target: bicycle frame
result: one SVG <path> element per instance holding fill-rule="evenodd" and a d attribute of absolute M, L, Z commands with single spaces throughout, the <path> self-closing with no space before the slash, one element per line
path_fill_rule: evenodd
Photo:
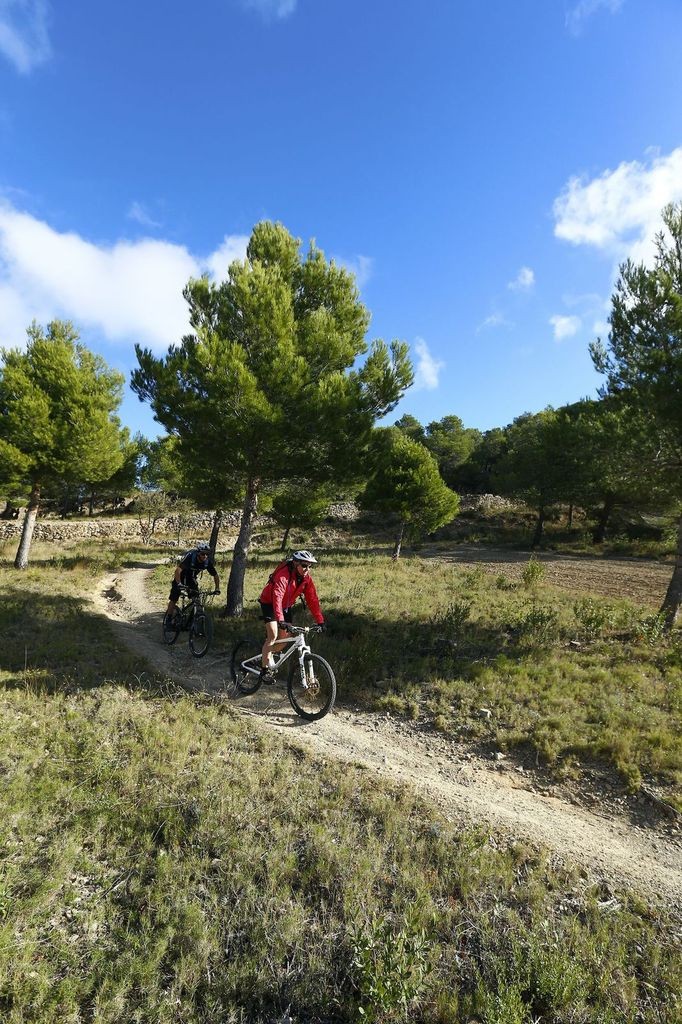
<path fill-rule="evenodd" d="M 190 626 L 195 614 L 205 611 L 205 598 L 213 593 L 212 591 L 198 591 L 194 596 L 190 597 L 187 591 L 183 590 L 180 595 L 180 602 L 178 607 L 181 617 L 182 629 L 186 629 Z"/>
<path fill-rule="evenodd" d="M 275 667 L 275 671 L 279 671 L 280 667 L 298 651 L 299 662 L 302 680 L 306 680 L 306 684 L 313 681 L 314 669 L 310 661 L 306 666 L 305 655 L 311 653 L 311 649 L 306 639 L 305 633 L 303 632 L 297 635 L 279 638 L 278 644 L 288 644 L 290 649 L 280 652 Z M 257 654 L 240 663 L 241 668 L 246 672 L 258 676 L 261 670 L 261 655 Z M 311 672 L 311 680 L 306 679 L 306 671 Z M 309 627 L 305 627 L 306 632 Z"/>

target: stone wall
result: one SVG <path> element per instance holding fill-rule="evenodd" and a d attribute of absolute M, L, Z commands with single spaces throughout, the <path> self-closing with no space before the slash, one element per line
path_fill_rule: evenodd
<path fill-rule="evenodd" d="M 141 540 L 140 524 L 136 518 L 113 518 L 107 519 L 96 517 L 78 520 L 38 518 L 33 535 L 35 540 L 51 542 L 63 542 L 103 538 L 119 540 L 132 539 Z M 213 524 L 214 512 L 197 512 L 184 523 L 181 532 L 181 542 L 209 537 Z M 220 547 L 230 546 L 236 538 L 241 517 L 239 509 L 223 513 L 220 537 Z M 330 518 L 350 522 L 358 517 L 359 511 L 353 502 L 335 504 L 330 507 Z M 19 537 L 23 526 L 24 509 L 19 519 L 15 520 L 0 521 L 0 541 Z M 178 522 L 176 517 L 170 516 L 157 521 L 154 537 L 165 537 L 178 533 Z M 256 518 L 255 528 L 275 525 L 267 516 Z"/>
<path fill-rule="evenodd" d="M 33 536 L 35 540 L 60 542 L 97 539 L 102 538 L 119 540 L 130 539 L 141 540 L 140 524 L 137 519 L 129 518 L 106 519 L 95 517 L 86 520 L 37 519 Z M 213 522 L 213 513 L 198 513 L 182 526 L 181 540 L 208 538 Z M 224 515 L 220 538 L 222 547 L 227 536 L 236 536 L 240 514 L 236 512 Z M 0 521 L 0 541 L 20 536 L 23 524 L 23 516 L 20 520 Z M 177 534 L 178 526 L 177 519 L 171 516 L 159 520 L 155 529 L 155 537 Z"/>
<path fill-rule="evenodd" d="M 499 495 L 489 494 L 460 494 L 460 510 L 465 511 L 502 512 L 515 507 L 519 504 Z"/>
<path fill-rule="evenodd" d="M 347 521 L 354 521 L 361 515 L 361 511 L 353 501 L 334 503 L 329 507 L 329 518 L 334 520 Z"/>

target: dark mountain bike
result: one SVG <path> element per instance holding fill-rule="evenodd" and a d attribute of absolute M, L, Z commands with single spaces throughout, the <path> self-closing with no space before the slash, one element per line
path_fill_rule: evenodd
<path fill-rule="evenodd" d="M 189 630 L 188 642 L 191 653 L 196 657 L 202 657 L 207 652 L 213 636 L 213 622 L 205 607 L 209 599 L 215 595 L 218 591 L 189 590 L 186 586 L 181 586 L 181 592 L 175 615 L 164 614 L 162 626 L 163 641 L 170 646 L 175 643 L 181 630 Z"/>
<path fill-rule="evenodd" d="M 321 631 L 320 626 L 300 627 L 288 624 L 286 628 L 292 635 L 288 638 L 280 638 L 277 643 L 287 643 L 289 648 L 274 656 L 276 662 L 271 671 L 275 684 L 280 674 L 284 677 L 287 662 L 287 694 L 294 711 L 309 722 L 319 720 L 332 710 L 336 696 L 336 680 L 332 669 L 326 660 L 311 651 L 306 639 L 307 635 Z M 264 683 L 260 674 L 262 642 L 244 639 L 238 642 L 233 650 L 231 664 L 232 679 L 238 691 L 246 695 L 254 694 Z"/>

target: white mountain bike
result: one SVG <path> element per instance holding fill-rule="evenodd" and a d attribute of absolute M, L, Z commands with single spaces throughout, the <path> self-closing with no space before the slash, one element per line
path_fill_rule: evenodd
<path fill-rule="evenodd" d="M 271 671 L 273 685 L 277 684 L 280 673 L 284 676 L 284 665 L 289 663 L 287 678 L 287 695 L 296 714 L 309 721 L 315 721 L 324 717 L 333 708 L 336 696 L 336 682 L 332 668 L 325 659 L 311 651 L 306 639 L 309 634 L 322 631 L 320 626 L 301 627 L 287 624 L 286 629 L 292 636 L 277 641 L 289 646 L 274 656 L 275 664 Z M 262 642 L 242 638 L 235 646 L 232 653 L 231 666 L 232 678 L 239 692 L 246 695 L 254 694 L 263 684 L 261 674 L 261 660 Z"/>

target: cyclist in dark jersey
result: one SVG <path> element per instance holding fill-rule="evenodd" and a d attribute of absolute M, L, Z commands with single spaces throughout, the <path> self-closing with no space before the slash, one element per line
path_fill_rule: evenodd
<path fill-rule="evenodd" d="M 215 587 L 214 594 L 220 594 L 220 584 L 219 577 L 212 558 L 210 546 L 207 542 L 200 542 L 197 547 L 186 554 L 176 567 L 171 587 L 167 612 L 170 617 L 175 615 L 177 602 L 181 592 L 181 585 L 185 585 L 190 593 L 198 589 L 198 577 L 203 571 L 207 571 L 213 578 Z"/>

